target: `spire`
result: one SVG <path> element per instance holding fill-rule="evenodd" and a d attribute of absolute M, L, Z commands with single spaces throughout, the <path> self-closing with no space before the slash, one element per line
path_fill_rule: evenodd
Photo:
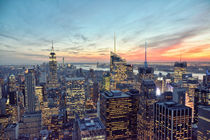
<path fill-rule="evenodd" d="M 52 39 L 52 47 L 51 52 L 54 52 L 53 41 Z"/>
<path fill-rule="evenodd" d="M 116 53 L 116 37 L 114 32 L 114 53 Z"/>
<path fill-rule="evenodd" d="M 147 68 L 148 67 L 147 60 L 147 42 L 145 40 L 145 58 L 144 67 Z"/>
<path fill-rule="evenodd" d="M 64 56 L 63 58 L 63 67 L 64 65 Z"/>

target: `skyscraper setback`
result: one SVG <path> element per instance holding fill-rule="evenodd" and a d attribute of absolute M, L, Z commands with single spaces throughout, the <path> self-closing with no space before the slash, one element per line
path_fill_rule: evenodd
<path fill-rule="evenodd" d="M 50 88 L 54 88 L 58 87 L 57 71 L 57 66 L 56 55 L 54 51 L 53 42 L 52 43 L 52 47 L 51 52 L 49 58 L 49 72 L 48 87 Z"/>

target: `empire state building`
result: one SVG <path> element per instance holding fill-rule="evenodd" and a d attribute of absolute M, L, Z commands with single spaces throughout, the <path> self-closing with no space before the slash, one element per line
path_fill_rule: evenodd
<path fill-rule="evenodd" d="M 57 88 L 58 86 L 57 71 L 57 66 L 56 55 L 54 51 L 53 43 L 52 42 L 52 47 L 51 52 L 49 58 L 49 79 L 48 88 Z"/>

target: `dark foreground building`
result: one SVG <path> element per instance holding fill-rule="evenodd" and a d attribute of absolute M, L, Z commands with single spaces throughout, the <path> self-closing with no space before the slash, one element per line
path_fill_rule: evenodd
<path fill-rule="evenodd" d="M 179 139 L 190 140 L 192 139 L 192 109 L 183 105 L 170 101 L 167 102 L 158 102 L 154 104 L 154 139 L 157 140 L 175 140 Z"/>

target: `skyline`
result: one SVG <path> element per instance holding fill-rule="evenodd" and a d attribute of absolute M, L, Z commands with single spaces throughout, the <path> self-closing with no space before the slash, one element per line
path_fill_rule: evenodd
<path fill-rule="evenodd" d="M 38 63 L 47 62 L 52 44 L 51 41 L 54 40 L 54 47 L 57 57 L 58 62 L 62 61 L 63 56 L 66 62 L 109 62 L 110 53 L 114 48 L 114 32 L 117 38 L 116 44 L 117 53 L 129 62 L 144 62 L 144 44 L 147 40 L 148 52 L 148 61 L 164 61 L 168 62 L 175 61 L 179 61 L 181 52 L 182 61 L 210 61 L 210 42 L 209 38 L 210 34 L 210 1 L 200 0 L 202 1 L 190 0 L 183 1 L 177 0 L 172 2 L 162 1 L 109 1 L 75 1 L 43 0 L 32 1 L 22 0 L 18 1 L 4 0 L 0 0 L 0 64 L 13 64 Z"/>

